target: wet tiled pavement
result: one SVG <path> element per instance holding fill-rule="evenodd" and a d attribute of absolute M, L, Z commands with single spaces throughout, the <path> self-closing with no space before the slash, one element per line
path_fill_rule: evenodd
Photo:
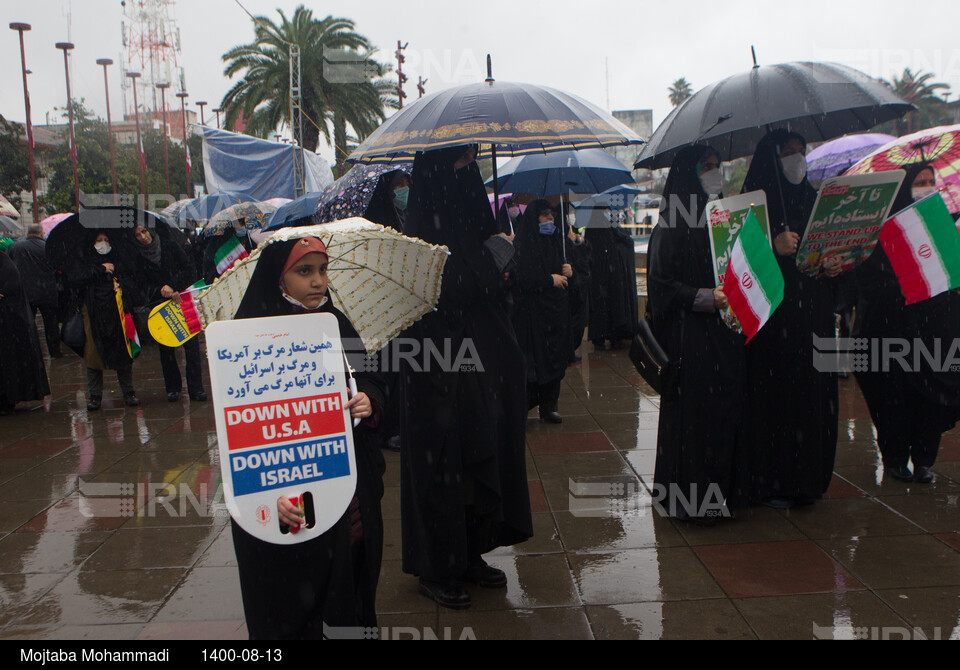
<path fill-rule="evenodd" d="M 509 576 L 507 590 L 472 589 L 473 606 L 463 613 L 444 610 L 417 594 L 417 580 L 400 572 L 399 457 L 387 452 L 384 559 L 378 603 L 383 638 L 445 637 L 569 639 L 916 637 L 960 638 L 960 430 L 945 437 L 933 485 L 904 484 L 884 477 L 865 404 L 853 380 L 841 381 L 842 426 L 834 480 L 826 498 L 811 507 L 782 511 L 756 507 L 706 529 L 658 516 L 651 501 L 659 400 L 640 380 L 623 350 L 595 352 L 586 344 L 584 361 L 568 369 L 559 404 L 565 422 L 557 427 L 529 419 L 527 462 L 536 537 L 520 546 L 496 551 L 487 558 Z M 112 373 L 107 373 L 104 410 L 87 415 L 83 363 L 74 356 L 47 362 L 53 391 L 46 403 L 21 404 L 15 416 L 0 417 L 0 635 L 8 639 L 244 639 L 246 635 L 229 526 L 214 504 L 220 477 L 212 403 L 166 402 L 156 350 L 149 347 L 134 366 L 142 407 L 124 407 Z M 581 484 L 606 485 L 608 494 L 581 496 Z"/>

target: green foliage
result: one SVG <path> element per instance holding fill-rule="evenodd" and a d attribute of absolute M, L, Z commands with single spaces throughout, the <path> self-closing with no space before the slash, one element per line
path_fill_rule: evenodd
<path fill-rule="evenodd" d="M 115 167 L 118 193 L 128 197 L 143 193 L 152 196 L 146 204 L 147 209 L 159 210 L 169 203 L 192 194 L 186 182 L 184 151 L 182 145 L 167 139 L 170 191 L 168 195 L 166 184 L 162 131 L 141 125 L 142 139 L 146 168 L 144 172 L 144 189 L 141 191 L 139 153 L 136 145 L 122 145 L 114 141 Z M 98 202 L 109 201 L 113 190 L 110 168 L 109 141 L 107 123 L 96 116 L 79 101 L 73 100 L 80 191 L 84 194 L 99 196 Z M 50 160 L 50 175 L 48 193 L 39 200 L 48 213 L 75 211 L 72 163 L 70 157 L 67 138 L 55 149 Z M 202 183 L 201 137 L 188 137 L 192 158 L 191 183 Z M 66 110 L 61 110 L 66 118 Z"/>
<path fill-rule="evenodd" d="M 692 85 L 683 77 L 674 81 L 672 85 L 668 88 L 669 96 L 672 106 L 677 107 L 693 95 Z"/>
<path fill-rule="evenodd" d="M 347 154 L 349 138 L 348 125 L 361 142 L 386 119 L 386 108 L 396 109 L 398 105 L 393 83 L 383 77 L 390 69 L 373 58 L 375 50 L 366 37 L 355 32 L 353 20 L 329 16 L 321 20 L 315 19 L 311 10 L 301 5 L 296 8 L 291 19 L 278 9 L 281 21 L 277 24 L 264 17 L 255 18 L 255 39 L 251 43 L 235 47 L 222 56 L 226 66 L 224 72 L 229 78 L 242 72 L 242 77 L 225 95 L 220 106 L 226 110 L 225 127 L 231 127 L 241 113 L 247 124 L 245 133 L 264 138 L 271 136 L 281 124 L 291 124 L 290 85 L 290 45 L 300 48 L 303 125 L 303 147 L 315 152 L 321 135 L 327 144 L 334 147 L 338 169 L 343 166 Z M 337 74 L 362 73 L 361 78 L 343 82 L 339 81 Z"/>
<path fill-rule="evenodd" d="M 7 197 L 13 206 L 19 209 L 21 205 L 20 193 L 30 190 L 28 149 L 23 142 L 25 132 L 20 125 L 9 122 L 0 114 L 0 193 Z"/>
<path fill-rule="evenodd" d="M 913 72 L 906 67 L 901 77 L 894 77 L 892 81 L 882 81 L 888 86 L 901 98 L 917 107 L 918 111 L 909 113 L 904 117 L 884 126 L 883 130 L 901 136 L 928 128 L 950 123 L 945 101 L 940 97 L 951 89 L 949 85 L 941 82 L 931 82 L 934 73 Z"/>

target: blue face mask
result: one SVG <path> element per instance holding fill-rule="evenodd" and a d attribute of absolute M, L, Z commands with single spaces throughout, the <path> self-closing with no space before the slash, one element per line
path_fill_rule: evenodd
<path fill-rule="evenodd" d="M 407 208 L 410 187 L 402 187 L 394 190 L 394 204 L 397 209 L 402 211 Z"/>
<path fill-rule="evenodd" d="M 543 222 L 539 224 L 539 228 L 540 234 L 545 235 L 552 235 L 555 233 L 556 229 L 554 222 L 551 221 L 547 222 Z"/>

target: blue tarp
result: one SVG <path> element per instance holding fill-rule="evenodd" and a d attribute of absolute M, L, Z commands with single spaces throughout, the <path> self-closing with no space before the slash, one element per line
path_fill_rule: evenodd
<path fill-rule="evenodd" d="M 227 191 L 243 194 L 256 201 L 262 201 L 277 197 L 295 198 L 294 146 L 221 130 L 201 125 L 203 136 L 203 157 L 207 192 L 212 193 Z M 320 191 L 333 182 L 333 175 L 328 163 L 321 157 L 304 149 L 304 182 L 301 192 Z"/>

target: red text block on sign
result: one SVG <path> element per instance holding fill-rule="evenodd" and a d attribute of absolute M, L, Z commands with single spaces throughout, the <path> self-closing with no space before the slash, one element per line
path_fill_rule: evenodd
<path fill-rule="evenodd" d="M 229 450 L 241 449 L 293 440 L 336 434 L 345 432 L 341 397 L 338 393 L 295 399 L 283 400 L 225 408 L 224 413 Z"/>

